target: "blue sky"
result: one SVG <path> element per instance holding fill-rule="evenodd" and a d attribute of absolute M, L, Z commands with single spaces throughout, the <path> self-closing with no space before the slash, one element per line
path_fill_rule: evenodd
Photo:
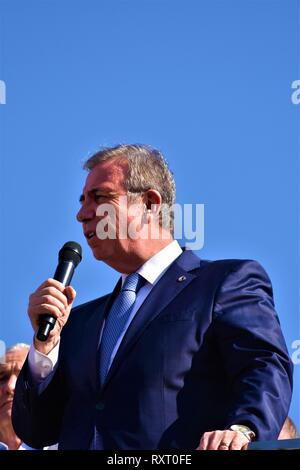
<path fill-rule="evenodd" d="M 293 341 L 300 338 L 299 309 L 299 108 L 291 102 L 291 83 L 299 77 L 299 1 L 265 0 L 112 0 L 108 1 L 0 0 L 0 79 L 6 83 L 6 105 L 0 105 L 1 246 L 0 337 L 8 345 L 20 341 L 31 341 L 32 333 L 26 311 L 29 294 L 55 270 L 58 251 L 65 241 L 76 240 L 83 245 L 84 259 L 76 273 L 73 284 L 77 292 L 77 304 L 109 292 L 118 277 L 110 268 L 94 260 L 85 242 L 75 216 L 85 175 L 81 167 L 83 160 L 100 146 L 128 142 L 147 143 L 162 149 L 176 178 L 178 203 L 205 203 L 205 245 L 197 254 L 204 258 L 256 258 L 266 269 L 272 279 L 276 305 L 289 350 Z M 300 364 L 295 366 L 296 385 L 291 414 L 300 429 Z"/>

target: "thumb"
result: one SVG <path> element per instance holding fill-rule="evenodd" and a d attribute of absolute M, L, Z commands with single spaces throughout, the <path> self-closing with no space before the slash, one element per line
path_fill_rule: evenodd
<path fill-rule="evenodd" d="M 76 296 L 76 292 L 72 286 L 67 286 L 64 290 L 64 294 L 66 295 L 68 302 L 69 306 L 73 302 Z"/>

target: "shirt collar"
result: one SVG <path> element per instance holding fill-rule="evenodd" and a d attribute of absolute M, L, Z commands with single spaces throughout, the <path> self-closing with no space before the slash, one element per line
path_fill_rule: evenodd
<path fill-rule="evenodd" d="M 181 255 L 182 250 L 177 241 L 178 240 L 174 240 L 144 263 L 137 271 L 146 281 L 153 285 L 156 283 L 170 265 L 177 257 Z M 122 286 L 124 282 L 128 274 L 122 274 Z"/>

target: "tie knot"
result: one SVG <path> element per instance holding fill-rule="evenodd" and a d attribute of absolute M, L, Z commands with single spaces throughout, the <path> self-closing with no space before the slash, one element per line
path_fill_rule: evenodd
<path fill-rule="evenodd" d="M 143 278 L 137 273 L 130 273 L 126 278 L 122 287 L 122 291 L 131 291 L 137 293 L 143 283 Z"/>

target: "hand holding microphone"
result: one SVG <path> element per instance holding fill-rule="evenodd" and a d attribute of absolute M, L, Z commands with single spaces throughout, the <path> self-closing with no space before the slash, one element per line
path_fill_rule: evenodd
<path fill-rule="evenodd" d="M 81 246 L 75 242 L 67 242 L 62 248 L 59 253 L 59 262 L 53 278 L 46 280 L 30 297 L 29 302 L 28 313 L 34 330 L 36 335 L 35 342 L 36 349 L 47 355 L 54 347 L 58 343 L 61 331 L 68 319 L 76 294 L 75 290 L 69 285 L 76 267 L 80 262 L 82 258 Z"/>

